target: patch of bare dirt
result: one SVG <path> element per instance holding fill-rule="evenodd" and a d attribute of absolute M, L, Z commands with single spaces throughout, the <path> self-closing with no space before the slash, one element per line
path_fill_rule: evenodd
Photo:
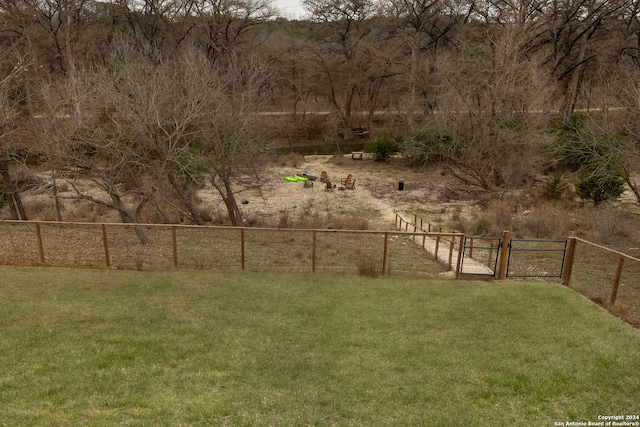
<path fill-rule="evenodd" d="M 386 229 L 393 226 L 396 212 L 404 213 L 416 211 L 438 212 L 445 215 L 457 205 L 469 206 L 469 192 L 459 186 L 453 178 L 445 175 L 439 170 L 416 170 L 400 164 L 376 162 L 370 159 L 353 160 L 350 155 L 340 156 L 315 156 L 306 156 L 294 165 L 269 165 L 260 174 L 260 180 L 245 178 L 245 189 L 240 190 L 237 197 L 245 218 L 254 218 L 263 223 L 277 223 L 278 217 L 285 214 L 297 219 L 313 216 L 324 217 L 334 214 L 364 213 L 371 218 L 372 227 Z M 224 205 L 213 189 L 207 188 L 197 194 L 208 205 L 213 206 L 223 216 L 225 211 Z M 312 187 L 307 187 L 301 182 L 287 182 L 283 177 L 305 174 L 317 177 Z M 354 176 L 355 190 L 346 189 L 340 182 L 350 174 Z M 319 178 L 325 171 L 335 188 L 331 191 L 326 191 L 326 187 Z M 398 188 L 402 180 L 403 190 Z"/>
<path fill-rule="evenodd" d="M 306 219 L 316 219 L 324 220 L 333 215 L 365 217 L 371 229 L 392 229 L 396 212 L 407 214 L 415 212 L 434 221 L 439 221 L 438 217 L 446 217 L 455 209 L 466 211 L 472 210 L 475 202 L 472 192 L 439 168 L 425 169 L 412 168 L 395 158 L 389 163 L 375 162 L 366 153 L 363 160 L 355 160 L 348 154 L 343 156 L 325 155 L 296 156 L 275 162 L 271 161 L 260 169 L 258 176 L 252 175 L 243 176 L 235 184 L 236 196 L 239 206 L 248 225 L 263 226 L 279 226 L 283 215 L 287 215 L 291 223 Z M 51 187 L 51 172 L 44 170 L 36 173 L 41 185 L 23 194 L 23 199 L 28 208 L 29 219 L 54 220 Z M 119 222 L 117 213 L 86 201 L 64 200 L 63 219 L 72 221 L 107 222 Z M 228 216 L 224 203 L 215 189 L 208 185 L 197 194 L 202 201 L 202 207 L 210 212 L 212 218 L 224 221 Z M 108 197 L 89 180 L 82 179 L 75 182 L 82 191 L 90 192 L 95 198 Z M 287 182 L 283 177 L 305 174 L 317 177 L 312 187 L 307 187 L 301 182 Z M 58 183 L 60 194 L 63 198 L 72 198 L 74 194 L 72 187 L 60 176 Z M 351 173 L 355 182 L 355 189 L 348 189 L 340 182 Z M 320 178 L 325 171 L 335 188 L 328 192 Z M 403 189 L 399 191 L 399 184 L 402 180 Z"/>

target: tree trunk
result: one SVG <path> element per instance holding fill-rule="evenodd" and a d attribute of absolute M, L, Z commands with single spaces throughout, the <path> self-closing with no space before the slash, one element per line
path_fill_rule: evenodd
<path fill-rule="evenodd" d="M 374 116 L 380 91 L 385 77 L 376 77 L 371 84 L 371 91 L 369 99 L 368 118 L 367 128 L 368 128 L 369 135 L 368 135 L 371 140 L 375 139 L 375 133 L 373 127 Z"/>
<path fill-rule="evenodd" d="M 205 225 L 205 222 L 202 218 L 195 206 L 194 206 L 183 185 L 175 176 L 171 171 L 168 175 L 168 178 L 172 186 L 189 212 L 194 221 L 199 225 Z"/>
<path fill-rule="evenodd" d="M 576 61 L 578 65 L 573 69 L 568 77 L 562 114 L 565 121 L 569 119 L 575 109 L 580 85 L 580 80 L 582 76 L 583 62 L 585 57 L 587 44 L 588 41 L 585 33 L 582 37 L 579 54 Z"/>
<path fill-rule="evenodd" d="M 162 218 L 164 224 L 168 224 L 172 223 L 171 219 L 161 207 L 156 203 L 155 199 L 151 199 L 149 202 Z"/>
<path fill-rule="evenodd" d="M 20 196 L 20 192 L 17 187 L 15 182 L 12 178 L 9 171 L 9 164 L 7 159 L 0 161 L 0 174 L 4 182 L 4 191 L 9 202 L 12 219 L 17 220 L 27 220 L 27 216 Z"/>
<path fill-rule="evenodd" d="M 230 183 L 227 179 L 221 179 L 223 186 L 215 182 L 215 177 L 211 177 L 211 182 L 214 187 L 218 191 L 221 196 L 226 207 L 231 221 L 233 226 L 243 227 L 244 225 L 241 212 L 240 211 L 236 201 L 235 196 L 232 190 Z"/>
<path fill-rule="evenodd" d="M 353 86 L 346 99 L 343 117 L 343 125 L 344 139 L 349 140 L 353 139 L 352 108 L 356 90 Z"/>
<path fill-rule="evenodd" d="M 122 202 L 119 195 L 111 193 L 110 196 L 114 203 L 114 206 L 117 210 L 120 216 L 122 223 L 138 223 L 137 215 L 132 213 L 128 211 Z M 150 242 L 149 238 L 146 235 L 141 227 L 136 226 L 134 229 L 138 237 L 141 244 L 149 244 Z"/>
<path fill-rule="evenodd" d="M 411 47 L 410 89 L 409 100 L 409 104 L 406 111 L 407 123 L 408 130 L 411 136 L 415 135 L 414 134 L 414 117 L 416 101 L 416 81 L 418 62 L 418 42 L 417 40 L 418 36 L 416 35 Z"/>
<path fill-rule="evenodd" d="M 636 182 L 635 179 L 630 176 L 630 174 L 625 174 L 627 175 L 623 178 L 636 198 L 637 203 L 640 204 L 640 188 Z"/>
<path fill-rule="evenodd" d="M 56 213 L 56 217 L 58 222 L 62 222 L 61 208 L 59 199 L 58 194 L 58 189 L 56 176 L 56 172 L 55 167 L 52 172 L 53 189 L 53 193 Z"/>

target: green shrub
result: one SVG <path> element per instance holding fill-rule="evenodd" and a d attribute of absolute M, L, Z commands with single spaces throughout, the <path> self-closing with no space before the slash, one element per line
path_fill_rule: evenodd
<path fill-rule="evenodd" d="M 544 189 L 544 195 L 549 198 L 554 199 L 558 199 L 562 197 L 562 196 L 569 187 L 569 183 L 564 178 L 562 172 L 556 172 L 553 176 L 548 178 L 545 184 Z"/>
<path fill-rule="evenodd" d="M 625 141 L 624 135 L 594 126 L 590 127 L 589 116 L 582 114 L 574 114 L 569 120 L 554 126 L 551 130 L 556 134 L 559 151 L 557 158 L 561 159 L 560 164 L 580 172 L 580 179 L 576 186 L 576 194 L 584 200 L 591 200 L 595 206 L 605 201 L 618 198 L 624 191 L 624 180 L 619 173 L 623 168 L 620 163 L 624 161 L 620 147 Z"/>
<path fill-rule="evenodd" d="M 581 179 L 576 185 L 576 191 L 579 197 L 583 199 L 592 201 L 596 205 L 608 200 L 617 199 L 624 191 L 624 181 L 618 176 L 607 170 L 585 170 Z"/>
<path fill-rule="evenodd" d="M 387 135 L 382 135 L 364 146 L 364 151 L 369 152 L 374 154 L 374 159 L 377 161 L 388 161 L 391 156 L 399 151 L 402 138 L 398 136 L 394 137 L 390 137 Z"/>
<path fill-rule="evenodd" d="M 558 160 L 560 167 L 567 167 L 574 171 L 579 170 L 584 164 L 588 162 L 591 156 L 589 152 L 589 147 L 584 145 L 584 141 L 593 139 L 592 133 L 588 130 L 587 125 L 589 117 L 584 114 L 574 113 L 570 118 L 564 121 L 552 124 L 549 129 L 550 133 L 556 137 L 552 148 L 553 152 L 551 158 Z"/>
<path fill-rule="evenodd" d="M 453 137 L 445 132 L 438 129 L 430 129 L 418 133 L 409 141 L 405 144 L 404 151 L 411 163 L 423 166 L 432 162 L 442 161 L 453 141 Z"/>

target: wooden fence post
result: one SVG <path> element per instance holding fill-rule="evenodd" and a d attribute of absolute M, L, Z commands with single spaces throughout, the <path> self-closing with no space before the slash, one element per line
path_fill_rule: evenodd
<path fill-rule="evenodd" d="M 110 267 L 111 265 L 109 252 L 106 226 L 103 222 L 101 229 L 102 228 L 103 245 L 104 249 L 105 259 L 106 263 L 106 267 Z"/>
<path fill-rule="evenodd" d="M 565 256 L 563 268 L 562 280 L 562 284 L 567 286 L 570 284 L 574 262 L 575 253 L 576 245 L 576 241 L 575 237 L 570 237 L 567 242 L 567 246 Z"/>
<path fill-rule="evenodd" d="M 241 230 L 241 270 L 244 271 L 245 269 L 245 230 L 243 227 Z"/>
<path fill-rule="evenodd" d="M 434 260 L 437 261 L 438 259 L 438 251 L 440 239 L 440 235 L 439 234 L 436 238 L 436 241 L 434 253 Z"/>
<path fill-rule="evenodd" d="M 449 269 L 451 269 L 452 265 L 452 259 L 454 246 L 454 242 L 453 237 L 450 242 L 449 256 L 448 265 Z"/>
<path fill-rule="evenodd" d="M 388 239 L 389 233 L 385 231 L 384 236 L 384 245 L 383 254 L 382 273 L 383 277 L 386 273 L 387 266 L 388 246 Z"/>
<path fill-rule="evenodd" d="M 619 255 L 616 272 L 612 288 L 612 291 L 610 301 L 611 305 L 614 305 L 616 300 L 617 294 L 622 273 L 624 262 L 624 257 L 620 256 Z"/>
<path fill-rule="evenodd" d="M 504 231 L 499 252 L 499 261 L 497 269 L 497 279 L 502 280 L 506 278 L 507 263 L 508 259 L 507 257 L 509 249 L 510 231 Z"/>
<path fill-rule="evenodd" d="M 172 236 L 173 256 L 174 264 L 174 268 L 178 269 L 178 262 L 177 241 L 177 231 L 175 226 L 171 226 Z"/>
<path fill-rule="evenodd" d="M 312 238 L 312 272 L 314 272 L 315 274 L 316 268 L 316 253 L 317 235 L 317 231 L 313 229 Z"/>
<path fill-rule="evenodd" d="M 464 235 L 461 235 L 460 238 L 459 242 L 458 255 L 456 268 L 455 272 L 456 274 L 456 278 L 459 278 L 461 273 L 461 264 L 464 251 L 464 239 L 465 239 Z"/>
<path fill-rule="evenodd" d="M 36 222 L 35 226 L 37 241 L 38 248 L 40 260 L 41 264 L 45 262 L 45 258 L 43 244 L 41 233 L 40 224 Z"/>

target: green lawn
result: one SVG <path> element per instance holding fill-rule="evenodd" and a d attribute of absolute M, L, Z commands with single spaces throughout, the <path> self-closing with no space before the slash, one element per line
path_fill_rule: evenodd
<path fill-rule="evenodd" d="M 0 425 L 110 425 L 383 426 L 552 426 L 557 421 L 597 421 L 598 415 L 633 414 L 640 412 L 640 332 L 616 319 L 571 290 L 553 283 L 434 281 L 312 275 L 223 274 L 200 271 L 152 272 L 0 267 Z"/>

